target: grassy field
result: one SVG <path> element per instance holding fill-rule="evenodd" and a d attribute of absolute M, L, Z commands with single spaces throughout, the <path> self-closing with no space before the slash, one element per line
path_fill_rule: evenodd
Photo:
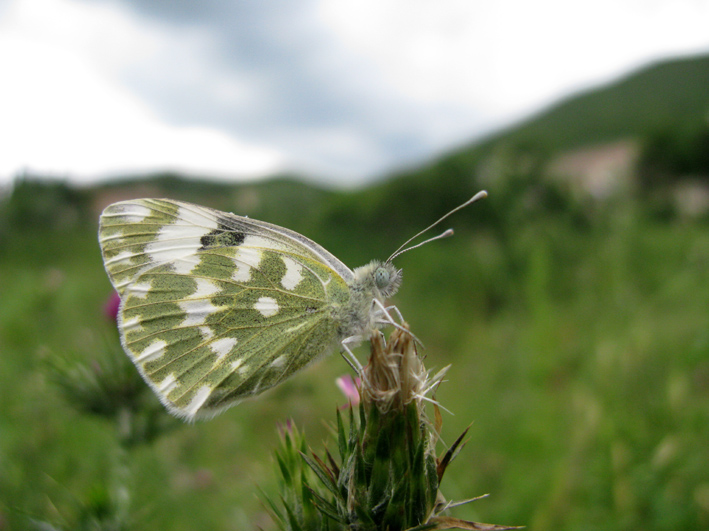
<path fill-rule="evenodd" d="M 395 301 L 425 345 L 426 365 L 431 368 L 453 365 L 437 399 L 455 415 L 444 414 L 443 438 L 450 444 L 471 421 L 470 441 L 449 470 L 442 489 L 448 498 L 459 499 L 490 493 L 489 498 L 455 510 L 456 517 L 524 526 L 533 531 L 666 531 L 709 529 L 709 226 L 691 222 L 653 220 L 631 203 L 614 205 L 582 227 L 553 214 L 518 221 L 504 232 L 465 223 L 454 239 L 433 244 L 400 258 L 406 279 Z M 257 485 L 270 492 L 275 488 L 271 451 L 277 444 L 277 425 L 292 417 L 316 448 L 329 437 L 326 423 L 334 420 L 335 406 L 346 402 L 333 383 L 348 367 L 335 355 L 262 397 L 244 403 L 211 421 L 178 426 L 150 443 L 124 449 L 117 442 L 115 425 L 71 408 L 51 379 L 48 359 L 89 366 L 117 351 L 117 332 L 102 310 L 112 290 L 103 270 L 93 224 L 83 223 L 63 229 L 40 226 L 4 234 L 0 255 L 0 529 L 34 529 L 32 520 L 49 521 L 59 528 L 76 530 L 83 514 L 100 505 L 107 492 L 116 494 L 130 516 L 131 530 L 237 530 L 271 526 L 257 496 Z M 329 237 L 328 247 L 353 267 L 352 257 L 371 256 L 368 234 L 349 227 L 347 241 Z"/>

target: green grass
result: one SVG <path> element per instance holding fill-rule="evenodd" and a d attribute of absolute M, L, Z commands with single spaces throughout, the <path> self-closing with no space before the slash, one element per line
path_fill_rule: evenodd
<path fill-rule="evenodd" d="M 475 419 L 468 450 L 477 455 L 476 489 L 493 491 L 494 497 L 484 515 L 488 520 L 522 522 L 534 529 L 706 529 L 709 513 L 699 502 L 709 479 L 709 455 L 705 451 L 709 436 L 705 420 L 709 396 L 708 364 L 709 336 L 707 269 L 709 237 L 693 227 L 661 227 L 642 225 L 594 235 L 582 242 L 583 258 L 575 263 L 552 261 L 553 243 L 536 241 L 539 251 L 531 255 L 521 290 L 524 294 L 517 308 L 507 308 L 490 321 L 472 326 L 468 336 L 471 355 L 457 358 L 454 374 L 471 374 L 467 396 L 460 396 L 451 386 L 441 392 L 441 401 L 449 406 L 462 399 L 455 411 L 463 411 L 466 403 L 473 409 L 464 416 Z M 504 493 L 516 492 L 512 499 Z"/>
<path fill-rule="evenodd" d="M 444 415 L 444 439 L 450 444 L 471 421 L 470 441 L 446 474 L 445 494 L 453 499 L 491 493 L 490 498 L 456 510 L 456 516 L 471 520 L 523 525 L 532 530 L 692 530 L 709 528 L 709 228 L 696 224 L 655 222 L 628 205 L 580 229 L 558 217 L 541 216 L 501 234 L 490 228 L 462 228 L 454 239 L 430 245 L 400 258 L 405 280 L 396 302 L 426 346 L 426 364 L 431 368 L 454 364 L 437 398 L 456 415 Z M 110 423 L 73 411 L 48 379 L 45 359 L 56 356 L 89 363 L 106 344 L 118 342 L 116 332 L 102 314 L 102 306 L 111 291 L 101 265 L 93 225 L 62 231 L 40 230 L 5 237 L 0 255 L 0 515 L 8 529 L 31 529 L 29 517 L 70 525 L 102 486 L 119 480 L 130 487 L 133 528 L 150 530 L 247 529 L 270 526 L 256 495 L 256 485 L 273 489 L 271 451 L 277 444 L 276 424 L 293 417 L 314 446 L 329 436 L 322 420 L 333 421 L 335 404 L 344 404 L 333 379 L 347 370 L 342 359 L 335 355 L 257 399 L 246 402 L 211 421 L 181 427 L 146 445 L 121 453 Z M 368 237 L 349 227 L 348 240 L 327 242 L 332 251 L 347 258 L 367 255 Z"/>

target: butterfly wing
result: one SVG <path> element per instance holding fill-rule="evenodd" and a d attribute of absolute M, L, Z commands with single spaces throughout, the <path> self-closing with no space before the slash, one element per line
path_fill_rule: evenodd
<path fill-rule="evenodd" d="M 333 316 L 336 308 L 346 305 L 350 294 L 347 283 L 353 272 L 323 248 L 299 234 L 277 226 L 186 203 L 166 200 L 144 199 L 111 204 L 101 216 L 99 238 L 107 271 L 122 300 L 118 321 L 123 346 L 143 376 L 171 412 L 188 419 L 216 414 L 242 399 L 276 385 L 323 354 L 332 351 L 339 343 L 338 323 Z"/>

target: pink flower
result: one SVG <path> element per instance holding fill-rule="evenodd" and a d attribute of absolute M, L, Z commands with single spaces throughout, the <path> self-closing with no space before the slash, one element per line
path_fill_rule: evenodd
<path fill-rule="evenodd" d="M 288 419 L 285 423 L 277 423 L 277 428 L 282 438 L 287 434 L 293 436 L 295 426 L 292 419 Z"/>
<path fill-rule="evenodd" d="M 340 390 L 341 390 L 352 406 L 358 406 L 360 399 L 359 389 L 361 382 L 359 377 L 353 379 L 350 374 L 338 378 L 334 381 Z"/>
<path fill-rule="evenodd" d="M 119 309 L 119 306 L 121 301 L 119 296 L 115 291 L 107 300 L 104 305 L 103 311 L 106 318 L 116 322 Z"/>

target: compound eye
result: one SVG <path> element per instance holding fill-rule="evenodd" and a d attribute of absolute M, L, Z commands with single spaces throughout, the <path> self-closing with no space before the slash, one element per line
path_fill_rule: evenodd
<path fill-rule="evenodd" d="M 378 289 L 382 289 L 386 288 L 390 282 L 390 276 L 389 271 L 381 267 L 376 270 L 375 275 L 375 283 Z"/>

